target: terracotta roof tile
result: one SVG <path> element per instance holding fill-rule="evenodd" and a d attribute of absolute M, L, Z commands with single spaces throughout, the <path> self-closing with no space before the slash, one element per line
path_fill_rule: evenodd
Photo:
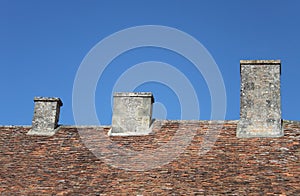
<path fill-rule="evenodd" d="M 195 134 L 190 143 L 176 159 L 158 168 L 145 171 L 130 171 L 113 167 L 101 158 L 97 158 L 88 148 L 84 141 L 89 139 L 81 136 L 79 131 L 84 131 L 89 134 L 91 143 L 96 148 L 103 139 L 93 138 L 93 134 L 101 132 L 107 133 L 110 128 L 92 127 L 88 128 L 62 127 L 53 137 L 33 136 L 25 135 L 31 127 L 0 127 L 0 194 L 9 195 L 13 193 L 22 195 L 33 194 L 62 194 L 82 195 L 86 194 L 99 195 L 165 195 L 169 194 L 178 195 L 206 194 L 211 195 L 230 194 L 228 195 L 269 194 L 298 195 L 300 191 L 300 163 L 299 159 L 300 151 L 300 123 L 285 121 L 284 128 L 285 136 L 277 138 L 236 138 L 236 121 L 226 121 L 210 151 L 202 155 L 198 153 L 203 143 L 205 134 L 209 126 L 217 127 L 217 124 L 213 125 L 206 121 L 160 121 L 154 128 L 154 133 L 148 136 L 110 137 L 110 141 L 115 145 L 138 152 L 156 149 L 168 142 L 172 141 L 178 128 L 187 133 Z M 162 151 L 159 156 L 168 156 L 169 151 Z M 176 141 L 179 146 L 181 141 Z"/>

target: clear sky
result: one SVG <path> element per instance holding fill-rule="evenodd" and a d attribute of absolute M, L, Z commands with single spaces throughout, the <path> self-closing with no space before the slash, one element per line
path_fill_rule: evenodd
<path fill-rule="evenodd" d="M 111 0 L 107 1 L 95 0 L 53 0 L 49 1 L 33 0 L 0 0 L 0 82 L 1 102 L 0 125 L 30 125 L 32 120 L 34 103 L 32 98 L 39 96 L 60 97 L 64 104 L 61 111 L 60 124 L 74 124 L 72 105 L 72 93 L 77 71 L 88 52 L 99 42 L 108 36 L 125 29 L 143 25 L 161 25 L 177 29 L 190 35 L 200 42 L 209 52 L 218 66 L 223 79 L 226 91 L 226 119 L 239 119 L 240 88 L 239 59 L 281 59 L 282 63 L 281 88 L 282 96 L 282 118 L 293 120 L 300 120 L 300 93 L 299 89 L 300 57 L 300 1 L 294 0 L 254 0 L 250 1 L 232 0 L 192 0 L 188 1 L 178 0 L 135 0 L 119 1 Z M 200 107 L 200 119 L 211 119 L 211 97 L 206 83 L 202 76 L 186 58 L 172 51 L 155 47 L 142 47 L 125 52 L 117 57 L 107 65 L 98 82 L 95 94 L 95 103 L 97 115 L 102 124 L 111 124 L 111 94 L 114 84 L 126 70 L 140 63 L 153 61 L 166 63 L 173 66 L 187 77 L 197 93 Z M 169 119 L 180 119 L 180 98 L 176 97 L 176 90 L 154 81 L 149 81 L 137 87 L 134 91 L 152 91 L 157 102 L 155 116 Z M 157 70 L 158 74 L 165 74 L 162 69 L 161 73 Z M 147 70 L 142 76 L 147 76 Z"/>

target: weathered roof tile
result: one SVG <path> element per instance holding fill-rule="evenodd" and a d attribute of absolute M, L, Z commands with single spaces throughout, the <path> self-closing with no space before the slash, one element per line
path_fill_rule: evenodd
<path fill-rule="evenodd" d="M 260 194 L 272 194 L 295 195 L 300 192 L 300 163 L 299 159 L 300 151 L 300 124 L 296 122 L 284 122 L 284 128 L 285 136 L 277 138 L 239 138 L 235 137 L 237 121 L 226 121 L 210 151 L 205 154 L 198 154 L 203 144 L 205 134 L 209 127 L 209 122 L 193 121 L 161 121 L 153 129 L 153 134 L 145 136 L 122 137 L 118 136 L 109 138 L 118 146 L 137 151 L 156 149 L 171 140 L 175 135 L 178 128 L 186 131 L 195 130 L 195 135 L 189 144 L 177 158 L 166 164 L 154 169 L 143 171 L 129 171 L 113 167 L 102 159 L 97 157 L 88 149 L 79 133 L 83 131 L 94 133 L 101 131 L 107 133 L 110 128 L 96 127 L 87 128 L 63 127 L 52 137 L 30 136 L 26 134 L 31 127 L 0 127 L 0 193 L 6 195 L 13 194 L 67 194 L 118 195 L 122 194 L 137 195 L 165 195 L 169 194 L 182 195 L 202 194 L 209 195 L 231 194 L 235 195 Z M 160 156 L 168 155 L 169 151 L 161 152 Z M 102 141 L 100 137 L 95 143 L 96 148 L 98 141 Z M 89 140 L 96 139 L 91 134 Z"/>

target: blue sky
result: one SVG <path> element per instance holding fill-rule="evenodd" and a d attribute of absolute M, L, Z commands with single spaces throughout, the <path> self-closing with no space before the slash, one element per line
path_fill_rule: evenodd
<path fill-rule="evenodd" d="M 296 0 L 270 0 L 260 1 L 256 0 L 248 1 L 233 0 L 187 1 L 178 0 L 160 1 L 153 0 L 149 1 L 132 0 L 124 1 L 98 1 L 94 0 L 62 1 L 55 0 L 49 1 L 29 1 L 0 0 L 0 66 L 1 74 L 0 81 L 1 103 L 0 124 L 7 125 L 30 125 L 33 114 L 33 96 L 41 96 L 60 97 L 65 105 L 61 109 L 60 124 L 74 124 L 72 109 L 72 96 L 73 86 L 77 71 L 83 59 L 96 44 L 108 36 L 121 30 L 132 27 L 143 25 L 161 25 L 175 28 L 192 36 L 200 42 L 211 54 L 218 66 L 223 78 L 226 89 L 227 105 L 226 119 L 239 119 L 240 86 L 239 59 L 281 59 L 282 63 L 281 88 L 282 96 L 282 115 L 283 119 L 300 120 L 300 94 L 299 89 L 300 55 L 300 2 Z M 159 48 L 146 47 L 133 49 L 119 56 L 111 62 L 99 80 L 95 94 L 95 103 L 98 117 L 102 124 L 110 124 L 111 114 L 110 100 L 112 88 L 118 77 L 133 65 L 148 61 L 157 61 L 167 63 L 175 67 L 185 74 L 197 91 L 200 107 L 200 119 L 210 119 L 210 95 L 205 81 L 189 61 L 174 52 Z M 157 101 L 164 104 L 167 112 L 166 119 L 180 119 L 180 104 L 176 95 L 168 86 L 153 82 L 148 82 L 139 86 L 135 91 L 152 91 Z"/>

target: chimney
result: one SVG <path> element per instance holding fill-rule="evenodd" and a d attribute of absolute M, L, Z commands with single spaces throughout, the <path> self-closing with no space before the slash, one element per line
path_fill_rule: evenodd
<path fill-rule="evenodd" d="M 281 105 L 280 86 L 281 64 L 281 60 L 241 60 L 240 63 L 241 85 L 240 98 L 240 119 L 237 128 L 237 137 L 243 138 L 256 137 L 278 137 L 283 136 L 283 133 L 281 121 Z"/>
<path fill-rule="evenodd" d="M 147 134 L 151 132 L 150 128 L 152 120 L 152 107 L 154 100 L 152 93 L 148 92 L 143 92 L 135 93 L 131 92 L 127 93 L 123 92 L 121 93 L 114 93 L 114 101 L 112 123 L 112 128 L 109 134 L 113 136 L 114 135 L 143 135 Z"/>
<path fill-rule="evenodd" d="M 26 134 L 32 135 L 51 136 L 55 134 L 57 130 L 59 118 L 60 111 L 60 107 L 63 105 L 62 101 L 58 98 L 39 97 L 35 97 L 34 100 L 35 104 L 34 109 L 34 114 L 32 122 L 32 129 Z"/>

